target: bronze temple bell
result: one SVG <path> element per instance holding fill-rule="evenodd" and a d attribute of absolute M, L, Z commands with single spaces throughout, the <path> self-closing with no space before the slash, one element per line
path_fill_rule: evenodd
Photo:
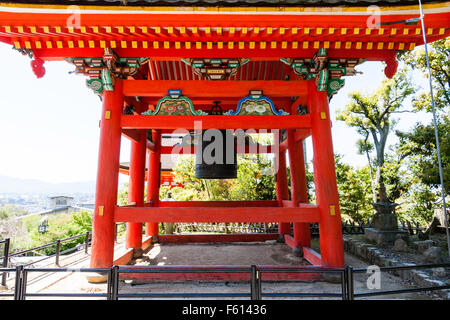
<path fill-rule="evenodd" d="M 196 178 L 207 179 L 233 179 L 237 178 L 237 155 L 236 140 L 231 129 L 209 129 L 207 130 L 202 130 L 201 134 L 195 136 L 198 138 L 196 152 Z M 208 115 L 222 115 L 223 111 L 219 105 L 220 101 L 215 101 Z"/>

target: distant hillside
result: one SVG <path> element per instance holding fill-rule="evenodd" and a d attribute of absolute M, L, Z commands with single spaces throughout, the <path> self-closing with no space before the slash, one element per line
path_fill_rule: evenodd
<path fill-rule="evenodd" d="M 0 176 L 0 193 L 43 193 L 47 194 L 86 193 L 95 193 L 95 181 L 82 182 L 66 183 L 51 183 L 38 180 L 28 179 L 21 179 L 4 176 Z"/>

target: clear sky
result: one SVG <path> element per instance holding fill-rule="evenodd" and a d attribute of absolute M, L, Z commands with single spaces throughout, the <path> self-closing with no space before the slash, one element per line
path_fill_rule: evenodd
<path fill-rule="evenodd" d="M 22 55 L 7 45 L 0 43 L 0 68 L 2 76 L 0 78 L 0 175 L 28 179 L 37 179 L 54 183 L 65 182 L 94 181 L 96 177 L 101 101 L 85 84 L 85 76 L 69 74 L 75 67 L 67 62 L 45 62 L 46 73 L 43 78 L 37 80 L 30 66 L 30 58 Z M 332 120 L 335 120 L 335 110 L 345 107 L 348 100 L 348 92 L 356 90 L 370 93 L 378 87 L 384 76 L 382 63 L 366 62 L 356 68 L 363 73 L 353 77 L 346 77 L 346 84 L 331 101 L 330 107 Z M 347 127 L 342 121 L 333 121 L 334 152 L 345 155 L 344 161 L 356 166 L 366 165 L 366 157 L 357 155 L 355 142 L 358 138 L 355 130 Z M 402 119 L 398 125 L 398 129 L 407 129 L 424 115 L 402 115 Z M 121 161 L 129 161 L 130 143 L 123 137 L 122 142 Z M 311 154 L 311 142 L 307 141 L 308 159 Z M 425 83 L 419 77 L 416 83 Z M 395 138 L 392 134 L 390 142 L 395 142 Z"/>

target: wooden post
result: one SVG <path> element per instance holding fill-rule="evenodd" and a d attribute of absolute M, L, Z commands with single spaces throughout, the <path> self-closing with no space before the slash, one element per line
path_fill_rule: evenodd
<path fill-rule="evenodd" d="M 99 150 L 96 189 L 95 209 L 93 219 L 93 234 L 90 266 L 93 268 L 108 268 L 112 266 L 114 257 L 114 212 L 117 202 L 119 168 L 120 154 L 121 134 L 120 123 L 124 100 L 122 89 L 122 80 L 117 78 L 114 91 L 104 91 L 103 96 L 103 104 L 101 117 Z"/>
<path fill-rule="evenodd" d="M 159 204 L 160 173 L 161 167 L 160 168 L 161 157 L 161 130 L 153 130 L 153 142 L 155 146 L 155 150 L 149 152 L 148 178 L 147 191 L 147 201 L 152 202 L 152 206 L 157 207 Z M 159 224 L 154 222 L 146 223 L 146 235 L 157 237 L 159 230 Z"/>
<path fill-rule="evenodd" d="M 144 203 L 145 173 L 145 169 L 147 138 L 146 130 L 139 130 L 140 138 L 139 143 L 131 139 L 131 152 L 129 180 L 128 195 L 128 200 L 129 204 L 135 203 L 137 207 L 142 207 Z M 139 251 L 142 246 L 142 223 L 127 223 L 126 240 L 126 248 L 132 248 Z M 136 252 L 137 256 L 140 252 Z"/>
<path fill-rule="evenodd" d="M 291 199 L 294 206 L 298 206 L 298 202 L 308 203 L 305 165 L 302 140 L 298 142 L 295 141 L 295 131 L 292 129 L 288 129 L 287 134 L 289 154 L 291 181 Z M 294 242 L 299 248 L 294 250 L 300 253 L 300 247 L 310 247 L 310 238 L 309 223 L 299 223 L 297 222 L 293 224 L 294 234 Z"/>
<path fill-rule="evenodd" d="M 278 156 L 278 166 L 276 174 L 276 194 L 278 203 L 281 208 L 282 204 L 282 200 L 289 200 L 289 193 L 287 177 L 286 158 L 286 151 L 279 150 L 279 152 L 276 152 L 275 155 Z M 284 241 L 284 234 L 290 234 L 290 223 L 283 222 L 279 222 L 278 225 L 279 240 L 280 242 Z"/>
<path fill-rule="evenodd" d="M 320 216 L 319 230 L 322 266 L 333 268 L 340 268 L 344 267 L 344 253 L 340 212 L 335 168 L 334 153 L 332 144 L 331 125 L 328 102 L 327 92 L 317 92 L 314 81 L 310 81 L 308 87 L 308 107 L 310 111 L 312 124 L 312 140 L 314 157 L 313 160 L 317 205 L 319 206 Z"/>

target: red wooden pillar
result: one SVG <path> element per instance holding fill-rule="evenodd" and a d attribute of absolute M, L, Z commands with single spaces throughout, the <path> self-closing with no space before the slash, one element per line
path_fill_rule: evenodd
<path fill-rule="evenodd" d="M 298 202 L 308 203 L 305 164 L 303 149 L 303 141 L 295 142 L 295 131 L 292 129 L 288 129 L 287 133 L 289 156 L 291 179 L 291 199 L 294 206 L 298 206 Z M 310 236 L 309 223 L 294 223 L 293 226 L 295 245 L 301 247 L 310 247 Z"/>
<path fill-rule="evenodd" d="M 129 204 L 136 204 L 137 207 L 142 207 L 144 203 L 145 173 L 146 149 L 147 139 L 146 130 L 140 130 L 140 138 L 139 142 L 131 140 L 131 148 L 130 171 L 129 176 L 128 199 Z M 141 249 L 142 245 L 142 223 L 127 223 L 126 242 L 126 247 L 128 248 Z"/>
<path fill-rule="evenodd" d="M 287 176 L 286 157 L 286 150 L 280 150 L 274 155 L 279 158 L 277 162 L 278 166 L 276 174 L 276 193 L 279 206 L 282 206 L 282 200 L 289 200 L 289 193 Z M 290 234 L 290 223 L 285 223 L 279 222 L 278 225 L 279 240 L 284 240 L 284 234 Z"/>
<path fill-rule="evenodd" d="M 101 118 L 97 176 L 96 185 L 95 208 L 93 219 L 93 230 L 90 267 L 95 268 L 108 268 L 112 266 L 114 257 L 114 235 L 115 231 L 114 216 L 114 212 L 117 202 L 121 136 L 120 122 L 124 101 L 122 89 L 122 80 L 117 78 L 114 91 L 104 91 L 103 96 L 103 104 Z"/>
<path fill-rule="evenodd" d="M 344 266 L 344 253 L 340 212 L 335 167 L 331 130 L 331 123 L 329 109 L 327 92 L 317 92 L 314 81 L 310 81 L 308 85 L 308 106 L 311 114 L 312 128 L 312 140 L 314 156 L 313 161 L 317 204 L 320 209 L 320 219 L 319 228 L 322 266 L 326 267 L 333 267 L 340 268 Z"/>
<path fill-rule="evenodd" d="M 155 146 L 155 151 L 149 151 L 149 163 L 148 167 L 149 169 L 147 189 L 147 201 L 152 202 L 152 206 L 158 206 L 159 204 L 160 173 L 161 151 L 161 130 L 153 130 L 153 142 Z M 158 223 L 146 223 L 146 236 L 157 236 L 159 231 L 159 227 Z"/>

